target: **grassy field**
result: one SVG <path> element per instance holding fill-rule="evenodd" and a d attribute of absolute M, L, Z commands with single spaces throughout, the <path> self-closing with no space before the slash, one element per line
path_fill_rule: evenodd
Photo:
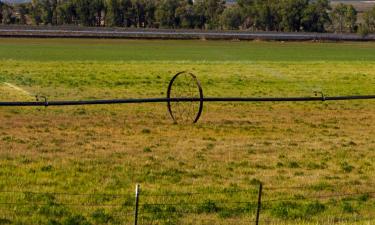
<path fill-rule="evenodd" d="M 264 209 L 261 215 L 262 224 L 375 224 L 375 216 L 375 101 L 292 103 L 206 103 L 201 121 L 195 125 L 172 124 L 165 104 L 68 107 L 62 108 L 0 108 L 0 224 L 131 224 L 135 184 L 140 183 L 142 188 L 140 220 L 142 224 L 253 224 L 258 182 L 264 183 Z M 304 43 L 246 42 L 166 41 L 47 39 L 0 39 L 0 101 L 33 100 L 36 94 L 47 96 L 49 100 L 145 97 L 164 97 L 169 80 L 175 73 L 185 70 L 193 72 L 200 79 L 206 96 L 313 96 L 315 91 L 322 91 L 326 96 L 375 93 L 375 43 Z M 179 193 L 200 193 L 192 195 L 179 195 Z"/>

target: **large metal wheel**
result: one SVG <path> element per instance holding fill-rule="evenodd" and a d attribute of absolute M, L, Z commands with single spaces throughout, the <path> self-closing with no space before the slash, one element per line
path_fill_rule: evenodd
<path fill-rule="evenodd" d="M 180 72 L 175 75 L 172 79 L 169 84 L 167 93 L 168 105 L 168 110 L 171 116 L 175 123 L 194 123 L 198 122 L 203 110 L 203 101 L 204 103 L 203 91 L 200 82 L 194 74 L 187 72 Z"/>

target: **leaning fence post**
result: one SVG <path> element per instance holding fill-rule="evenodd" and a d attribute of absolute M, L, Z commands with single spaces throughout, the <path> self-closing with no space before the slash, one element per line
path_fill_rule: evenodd
<path fill-rule="evenodd" d="M 134 225 L 137 225 L 138 223 L 138 217 L 139 201 L 140 189 L 140 185 L 138 184 L 136 185 L 135 196 L 135 204 L 134 219 Z"/>
<path fill-rule="evenodd" d="M 256 221 L 256 225 L 259 225 L 259 221 L 261 206 L 261 202 L 262 192 L 263 186 L 261 182 L 259 185 L 258 200 L 257 208 Z"/>

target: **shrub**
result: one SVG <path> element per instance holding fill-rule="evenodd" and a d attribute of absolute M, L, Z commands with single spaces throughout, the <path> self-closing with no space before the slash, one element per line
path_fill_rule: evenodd
<path fill-rule="evenodd" d="M 358 28 L 357 33 L 362 37 L 366 37 L 370 32 L 370 31 L 368 26 L 364 24 L 360 24 Z"/>
<path fill-rule="evenodd" d="M 52 219 L 48 221 L 47 224 L 48 225 L 61 225 L 61 223 L 59 221 Z"/>
<path fill-rule="evenodd" d="M 147 153 L 152 152 L 152 149 L 149 147 L 145 147 L 143 150 L 143 152 Z"/>
<path fill-rule="evenodd" d="M 105 212 L 103 209 L 99 209 L 95 211 L 94 211 L 91 216 L 96 223 L 101 224 L 107 224 L 114 219 L 113 218 L 113 217 Z"/>
<path fill-rule="evenodd" d="M 216 203 L 211 200 L 207 200 L 204 202 L 200 205 L 199 204 L 198 211 L 200 213 L 214 213 L 219 211 L 220 210 L 218 206 L 217 207 Z"/>
<path fill-rule="evenodd" d="M 281 202 L 277 204 L 273 207 L 271 212 L 274 216 L 285 219 L 306 219 L 310 217 L 321 213 L 325 211 L 326 207 L 325 205 L 317 201 L 311 203 L 303 204 L 298 203 L 288 201 L 290 202 Z"/>
<path fill-rule="evenodd" d="M 70 214 L 69 210 L 66 208 L 64 207 L 66 206 L 59 205 L 53 202 L 50 202 L 46 205 L 44 205 L 39 208 L 39 214 L 52 217 L 62 217 Z"/>
<path fill-rule="evenodd" d="M 308 215 L 312 215 L 310 216 L 316 215 L 325 211 L 326 207 L 325 205 L 317 201 L 315 201 L 315 202 L 307 204 L 305 209 L 305 213 Z"/>
<path fill-rule="evenodd" d="M 342 204 L 341 209 L 342 207 L 343 212 L 348 213 L 354 213 L 355 211 L 354 207 L 349 203 L 351 202 L 344 201 Z"/>
<path fill-rule="evenodd" d="M 350 165 L 350 164 L 346 162 L 342 162 L 340 166 L 341 166 L 341 168 L 344 172 L 349 173 L 354 169 L 354 167 Z"/>
<path fill-rule="evenodd" d="M 367 193 L 365 194 L 364 194 L 358 197 L 358 200 L 364 202 L 368 201 L 370 199 L 370 195 Z"/>
<path fill-rule="evenodd" d="M 151 132 L 151 130 L 146 128 L 142 130 L 142 133 L 145 134 L 150 134 Z"/>
<path fill-rule="evenodd" d="M 10 220 L 6 219 L 0 218 L 0 224 L 11 224 L 12 222 Z"/>
<path fill-rule="evenodd" d="M 300 168 L 299 164 L 298 163 L 298 162 L 293 161 L 289 163 L 288 166 L 290 168 Z"/>
<path fill-rule="evenodd" d="M 69 217 L 64 220 L 63 225 L 90 225 L 92 224 L 88 221 L 87 220 L 84 216 L 80 215 L 74 215 Z"/>
<path fill-rule="evenodd" d="M 281 202 L 272 207 L 271 213 L 273 216 L 285 219 L 293 219 L 297 218 L 300 213 L 300 205 L 294 202 L 287 201 L 285 202 Z"/>

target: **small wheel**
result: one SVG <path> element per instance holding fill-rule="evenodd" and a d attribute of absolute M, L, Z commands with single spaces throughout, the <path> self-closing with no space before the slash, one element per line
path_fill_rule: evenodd
<path fill-rule="evenodd" d="M 169 84 L 167 93 L 168 105 L 168 110 L 171 116 L 175 123 L 197 123 L 202 113 L 204 100 L 202 87 L 199 81 L 195 75 L 191 73 L 187 72 L 180 72 L 175 75 L 172 79 Z"/>

